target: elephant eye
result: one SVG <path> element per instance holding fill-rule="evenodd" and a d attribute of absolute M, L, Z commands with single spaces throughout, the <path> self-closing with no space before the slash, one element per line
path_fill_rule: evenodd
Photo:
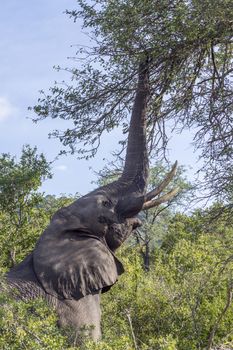
<path fill-rule="evenodd" d="M 112 206 L 112 202 L 110 201 L 104 200 L 102 203 L 103 206 L 107 208 L 111 208 Z"/>

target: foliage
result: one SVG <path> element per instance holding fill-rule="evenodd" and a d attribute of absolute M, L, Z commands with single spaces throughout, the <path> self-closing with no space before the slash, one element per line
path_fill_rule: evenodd
<path fill-rule="evenodd" d="M 165 125 L 176 125 L 181 129 L 187 127 L 196 130 L 193 143 L 201 152 L 206 173 L 205 183 L 211 194 L 228 199 L 228 187 L 231 179 L 232 155 L 232 82 L 231 75 L 233 67 L 232 56 L 233 12 L 230 0 L 211 1 L 193 0 L 160 1 L 156 0 L 144 1 L 135 0 L 121 1 L 91 0 L 93 1 L 78 0 L 78 10 L 66 11 L 75 20 L 82 17 L 84 29 L 89 31 L 89 35 L 92 39 L 91 47 L 81 47 L 77 50 L 76 61 L 80 59 L 81 65 L 66 70 L 71 74 L 71 82 L 52 87 L 49 95 L 43 94 L 34 109 L 38 116 L 37 120 L 49 117 L 72 121 L 74 125 L 64 131 L 55 130 L 53 135 L 59 138 L 63 145 L 70 147 L 71 153 L 77 152 L 80 157 L 90 157 L 97 151 L 102 134 L 120 126 L 125 134 L 128 129 L 128 117 L 131 112 L 137 86 L 138 63 L 148 57 L 150 58 L 150 93 L 147 111 L 149 149 L 157 151 L 159 145 L 165 147 L 167 142 Z"/>
<path fill-rule="evenodd" d="M 37 155 L 37 148 L 32 148 L 28 145 L 23 147 L 21 156 L 18 164 L 15 157 L 12 157 L 8 154 L 2 154 L 0 158 L 0 198 L 0 210 L 13 214 L 22 207 L 36 205 L 39 200 L 38 195 L 36 192 L 39 187 L 46 178 L 51 178 L 50 167 L 43 154 Z M 16 224 L 18 218 L 14 220 Z"/>
<path fill-rule="evenodd" d="M 129 249 L 122 253 L 128 276 L 124 275 L 110 293 L 105 295 L 103 304 L 104 312 L 103 319 L 106 342 L 114 347 L 114 339 L 119 337 L 131 339 L 130 349 L 135 348 L 128 316 L 130 316 L 138 349 L 162 349 L 193 350 L 206 348 L 213 343 L 219 344 L 226 343 L 230 348 L 233 344 L 232 321 L 232 313 L 233 309 L 231 297 L 233 289 L 232 279 L 233 275 L 232 255 L 233 241 L 233 229 L 223 226 L 221 220 L 213 225 L 206 226 L 207 218 L 207 213 L 196 212 L 191 218 L 180 214 L 169 225 L 167 238 L 161 248 L 156 251 L 153 265 L 150 272 L 145 274 L 140 263 L 139 253 L 134 250 L 130 253 Z M 116 317 L 112 317 L 113 313 Z"/>
<path fill-rule="evenodd" d="M 42 195 L 37 192 L 39 187 L 45 179 L 51 178 L 50 165 L 46 160 L 43 154 L 38 155 L 36 147 L 32 148 L 28 145 L 23 147 L 21 156 L 18 163 L 15 157 L 12 157 L 8 154 L 2 154 L 0 157 L 0 214 L 1 218 L 0 229 L 0 238 L 1 262 L 3 267 L 8 267 L 13 265 L 23 257 L 28 251 L 29 247 L 33 247 L 36 238 L 39 234 L 43 225 L 44 218 L 37 209 L 42 201 Z"/>
<path fill-rule="evenodd" d="M 40 350 L 44 349 L 48 350 L 63 349 L 67 349 L 71 350 L 75 348 L 69 346 L 66 338 L 62 335 L 57 326 L 57 318 L 54 311 L 47 307 L 43 301 L 39 299 L 32 301 L 25 302 L 11 299 L 9 295 L 2 293 L 0 295 L 0 350 L 16 350 L 31 349 Z"/>

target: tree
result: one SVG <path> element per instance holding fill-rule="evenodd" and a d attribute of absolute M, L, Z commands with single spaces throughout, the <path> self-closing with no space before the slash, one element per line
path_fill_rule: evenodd
<path fill-rule="evenodd" d="M 168 192 L 174 188 L 179 188 L 178 194 L 166 203 L 157 207 L 146 210 L 139 215 L 143 223 L 142 227 L 137 229 L 133 238 L 140 245 L 140 251 L 143 262 L 143 266 L 146 271 L 149 271 L 151 263 L 151 259 L 154 254 L 155 249 L 163 242 L 165 235 L 166 237 L 167 228 L 172 217 L 174 216 L 177 209 L 185 206 L 185 204 L 192 196 L 192 192 L 193 186 L 187 180 L 185 176 L 185 171 L 183 167 L 179 167 L 176 175 L 166 189 Z M 150 170 L 149 188 L 156 188 L 168 172 L 168 166 L 164 165 L 160 162 L 157 162 Z"/>
<path fill-rule="evenodd" d="M 52 135 L 59 138 L 63 145 L 69 147 L 71 153 L 78 152 L 79 157 L 93 156 L 97 151 L 102 134 L 120 126 L 126 134 L 128 129 L 128 116 L 132 107 L 137 88 L 137 74 L 140 63 L 148 60 L 149 82 L 147 112 L 148 146 L 150 150 L 158 150 L 159 146 L 166 147 L 167 141 L 165 127 L 168 123 L 181 128 L 196 128 L 194 139 L 195 147 L 200 150 L 206 172 L 205 185 L 209 190 L 211 195 L 227 198 L 228 185 L 231 180 L 231 170 L 233 153 L 232 142 L 232 94 L 231 75 L 233 70 L 232 53 L 233 11 L 230 0 L 210 1 L 192 0 L 138 1 L 140 0 L 114 1 L 99 0 L 93 1 L 78 0 L 79 9 L 66 12 L 75 20 L 83 18 L 83 28 L 88 30 L 93 41 L 92 47 L 81 47 L 77 52 L 76 60 L 81 60 L 81 66 L 66 70 L 71 74 L 71 84 L 56 85 L 52 88 L 49 95 L 42 95 L 34 109 L 38 116 L 37 120 L 49 117 L 73 121 L 73 126 L 63 131 L 55 130 Z"/>
<path fill-rule="evenodd" d="M 9 267 L 16 264 L 24 255 L 34 243 L 41 229 L 41 218 L 39 214 L 38 207 L 42 200 L 42 195 L 36 192 L 44 179 L 51 178 L 50 165 L 45 158 L 43 154 L 37 154 L 37 149 L 27 145 L 23 147 L 21 156 L 19 161 L 17 162 L 16 158 L 6 154 L 0 155 L 0 213 L 2 220 L 0 226 L 1 230 L 0 233 L 1 237 L 0 241 L 1 249 L 2 266 Z"/>

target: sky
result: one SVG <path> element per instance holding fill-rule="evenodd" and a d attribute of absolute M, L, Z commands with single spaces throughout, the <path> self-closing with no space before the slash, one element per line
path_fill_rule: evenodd
<path fill-rule="evenodd" d="M 43 152 L 48 161 L 53 161 L 62 147 L 58 140 L 48 138 L 48 133 L 54 129 L 63 127 L 63 122 L 47 119 L 36 124 L 32 122 L 32 112 L 28 111 L 28 107 L 36 104 L 41 89 L 48 93 L 49 87 L 53 86 L 54 81 L 61 81 L 66 78 L 65 73 L 57 72 L 53 67 L 58 65 L 64 67 L 76 65 L 68 57 L 74 56 L 76 44 L 87 44 L 88 39 L 82 31 L 80 22 L 75 23 L 63 12 L 67 9 L 76 9 L 77 5 L 75 0 L 8 0 L 1 3 L 0 22 L 0 148 L 0 153 L 9 153 L 13 156 L 19 157 L 24 143 L 37 148 L 39 153 Z M 59 195 L 64 194 L 86 193 L 96 187 L 93 183 L 96 179 L 94 172 L 102 169 L 105 164 L 104 159 L 111 159 L 111 153 L 116 149 L 118 140 L 118 132 L 104 136 L 99 152 L 96 157 L 89 161 L 77 160 L 75 156 L 64 156 L 52 163 L 53 178 L 44 182 L 41 189 L 47 194 Z M 192 151 L 190 131 L 181 135 L 176 135 L 169 144 L 169 158 L 173 162 L 177 159 L 180 164 L 185 165 L 188 170 L 187 174 L 191 181 L 197 166 L 196 161 L 197 157 Z"/>

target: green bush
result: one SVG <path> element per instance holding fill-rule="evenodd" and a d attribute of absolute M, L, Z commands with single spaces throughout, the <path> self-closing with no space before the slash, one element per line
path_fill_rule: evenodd
<path fill-rule="evenodd" d="M 232 317 L 233 307 L 231 301 L 231 297 L 233 289 L 233 260 L 232 256 L 233 244 L 233 229 L 225 226 L 218 227 L 218 222 L 215 227 L 204 226 L 204 220 L 198 214 L 191 217 L 178 215 L 169 227 L 167 238 L 162 247 L 154 252 L 154 262 L 150 272 L 145 272 L 142 267 L 139 249 L 125 249 L 121 254 L 126 268 L 126 272 L 110 292 L 103 296 L 103 323 L 104 339 L 114 350 L 114 339 L 129 339 L 131 348 L 135 348 L 133 337 L 135 337 L 138 349 L 153 349 L 157 350 L 167 349 L 188 350 L 205 349 L 211 337 L 214 344 L 229 343 L 233 345 Z"/>
<path fill-rule="evenodd" d="M 73 348 L 68 346 L 67 340 L 61 333 L 57 326 L 57 318 L 55 312 L 48 307 L 43 300 L 38 299 L 33 301 L 26 302 L 18 300 L 14 300 L 6 293 L 1 293 L 0 298 L 0 350 L 19 350 L 27 349 L 40 350 L 44 349 L 48 350 L 63 349 L 71 349 Z"/>

